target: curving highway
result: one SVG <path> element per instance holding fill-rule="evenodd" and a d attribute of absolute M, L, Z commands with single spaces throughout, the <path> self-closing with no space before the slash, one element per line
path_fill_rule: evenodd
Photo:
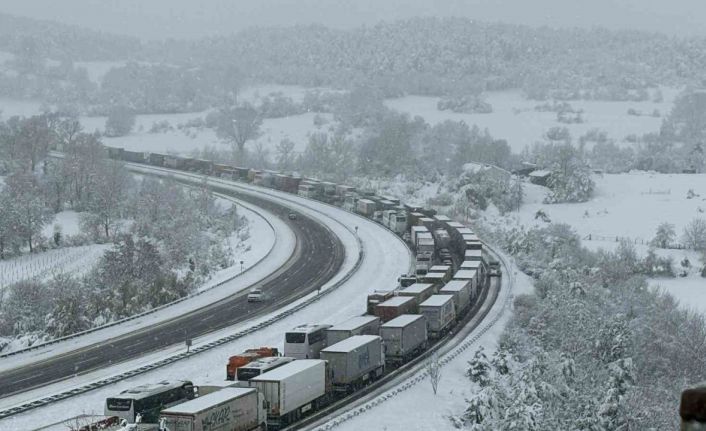
<path fill-rule="evenodd" d="M 197 309 L 178 318 L 74 351 L 0 373 L 0 397 L 4 397 L 118 363 L 123 362 L 172 345 L 183 343 L 186 337 L 194 338 L 244 321 L 277 309 L 319 288 L 338 273 L 345 258 L 344 247 L 338 238 L 325 226 L 311 217 L 301 214 L 293 221 L 288 220 L 289 208 L 272 200 L 238 192 L 226 187 L 218 191 L 265 209 L 283 219 L 292 229 L 297 239 L 297 245 L 293 254 L 283 267 L 258 283 L 270 300 L 259 303 L 247 303 L 245 291 L 217 303 Z"/>

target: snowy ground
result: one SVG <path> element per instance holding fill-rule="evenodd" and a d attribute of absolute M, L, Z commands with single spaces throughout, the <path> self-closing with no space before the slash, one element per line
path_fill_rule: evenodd
<path fill-rule="evenodd" d="M 643 255 L 647 252 L 649 242 L 654 236 L 657 226 L 664 221 L 674 224 L 678 242 L 684 229 L 689 222 L 698 217 L 706 219 L 706 174 L 661 174 L 642 172 L 634 172 L 626 174 L 608 174 L 594 178 L 597 187 L 595 197 L 587 203 L 543 205 L 542 200 L 546 192 L 545 188 L 529 184 L 525 188 L 525 201 L 519 214 L 514 216 L 523 225 L 542 225 L 541 221 L 535 219 L 535 213 L 540 209 L 546 213 L 552 222 L 560 222 L 570 224 L 583 238 L 582 243 L 589 248 L 612 250 L 618 245 L 617 238 L 630 238 L 636 246 L 636 250 Z M 699 276 L 693 268 L 687 278 L 651 279 L 650 285 L 661 288 L 670 293 L 684 306 L 706 313 L 706 279 Z M 693 266 L 700 267 L 700 257 L 698 253 L 688 250 L 656 250 L 658 255 L 672 258 L 675 266 L 687 256 Z M 691 188 L 698 196 L 687 200 L 687 192 Z"/>
<path fill-rule="evenodd" d="M 696 217 L 706 218 L 706 174 L 661 174 L 642 172 L 634 172 L 626 174 L 607 174 L 603 176 L 594 176 L 596 190 L 594 198 L 588 202 L 575 204 L 542 204 L 547 189 L 530 184 L 524 184 L 525 197 L 519 216 L 520 222 L 526 225 L 542 224 L 534 218 L 537 211 L 541 209 L 548 215 L 552 222 L 561 222 L 571 224 L 582 237 L 588 236 L 627 237 L 648 242 L 652 239 L 659 224 L 665 221 L 674 224 L 677 235 L 681 236 L 684 227 Z M 687 192 L 691 189 L 699 196 L 687 200 Z"/>
<path fill-rule="evenodd" d="M 270 345 L 282 347 L 282 334 L 288 329 L 304 322 L 336 323 L 364 312 L 367 292 L 377 288 L 394 285 L 399 274 L 408 271 L 411 257 L 406 246 L 391 233 L 380 226 L 356 215 L 321 203 L 274 191 L 263 191 L 257 188 L 246 187 L 258 193 L 278 196 L 288 200 L 301 211 L 318 217 L 341 238 L 347 251 L 343 271 L 326 285 L 330 286 L 342 278 L 344 273 L 353 268 L 358 257 L 358 242 L 352 231 L 352 226 L 359 226 L 358 233 L 364 252 L 363 263 L 352 277 L 336 290 L 300 313 L 289 317 L 257 333 L 240 339 L 230 344 L 214 349 L 195 357 L 129 380 L 20 415 L 0 421 L 0 430 L 26 430 L 53 423 L 82 413 L 101 412 L 105 398 L 128 387 L 165 378 L 191 378 L 198 384 L 223 383 L 227 358 L 251 346 Z M 176 346 L 170 349 L 87 375 L 74 378 L 69 382 L 57 383 L 38 390 L 0 400 L 0 409 L 100 378 L 153 361 L 170 353 L 182 351 L 183 346 Z M 198 345 L 220 336 L 234 332 L 243 327 L 267 319 L 267 316 L 194 341 Z"/>
<path fill-rule="evenodd" d="M 236 259 L 244 261 L 242 276 L 239 263 L 218 272 L 200 288 L 201 294 L 142 317 L 84 335 L 4 359 L 0 364 L 0 371 L 42 360 L 133 331 L 164 321 L 193 309 L 206 306 L 245 289 L 274 272 L 286 262 L 294 251 L 295 238 L 293 233 L 284 222 L 267 211 L 257 208 L 253 208 L 246 204 L 236 200 L 239 206 L 239 214 L 247 217 L 250 228 L 250 238 L 246 240 L 240 249 L 236 249 L 237 255 Z M 237 275 L 238 276 L 216 288 L 211 288 Z"/>
<path fill-rule="evenodd" d="M 493 107 L 493 112 L 489 114 L 464 114 L 437 110 L 438 97 L 410 96 L 387 100 L 386 104 L 389 108 L 408 113 L 412 116 L 419 115 L 432 125 L 446 120 L 463 121 L 470 125 L 478 125 L 481 129 L 488 128 L 492 136 L 497 139 L 506 139 L 514 152 L 518 152 L 540 139 L 547 129 L 557 126 L 567 126 L 575 139 L 594 127 L 606 131 L 610 137 L 620 142 L 629 134 L 642 134 L 659 130 L 662 119 L 648 116 L 630 116 L 626 114 L 630 108 L 649 113 L 656 109 L 664 115 L 670 112 L 676 90 L 663 88 L 664 102 L 656 103 L 650 101 L 636 102 L 569 101 L 574 109 L 583 109 L 584 124 L 565 124 L 557 122 L 555 112 L 538 112 L 533 109 L 543 102 L 528 100 L 523 97 L 519 91 L 490 92 L 486 94 L 486 99 Z"/>

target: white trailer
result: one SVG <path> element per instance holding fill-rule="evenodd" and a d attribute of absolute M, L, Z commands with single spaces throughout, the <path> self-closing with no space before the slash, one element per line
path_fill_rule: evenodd
<path fill-rule="evenodd" d="M 326 402 L 330 386 L 328 367 L 325 361 L 316 359 L 297 360 L 249 380 L 249 386 L 257 389 L 263 396 L 266 410 L 268 426 L 280 427 L 297 420 L 308 412 L 315 410 Z"/>
<path fill-rule="evenodd" d="M 390 363 L 404 363 L 416 354 L 426 348 L 427 340 L 427 328 L 426 319 L 423 315 L 415 314 L 404 314 L 382 325 L 380 329 L 380 334 L 383 340 L 386 361 Z"/>
<path fill-rule="evenodd" d="M 418 305 L 425 301 L 435 293 L 436 293 L 436 289 L 434 285 L 430 283 L 423 283 L 417 282 L 408 287 L 398 291 L 398 296 L 403 297 L 413 297 Z"/>
<path fill-rule="evenodd" d="M 407 228 L 408 221 L 406 213 L 402 211 L 397 211 L 394 217 L 394 221 L 391 221 L 390 229 L 399 235 L 404 234 Z"/>
<path fill-rule="evenodd" d="M 444 333 L 450 329 L 456 317 L 453 298 L 453 295 L 434 295 L 419 305 L 420 314 L 424 315 L 427 321 L 427 326 L 430 338 L 436 338 L 441 337 Z"/>
<path fill-rule="evenodd" d="M 357 207 L 356 209 L 358 213 L 369 218 L 372 218 L 377 208 L 377 203 L 372 200 L 368 199 L 359 199 L 357 202 Z"/>
<path fill-rule="evenodd" d="M 377 335 L 379 332 L 380 318 L 376 316 L 364 315 L 366 316 L 356 316 L 349 319 L 326 330 L 326 334 L 327 346 L 331 346 L 350 337 L 358 335 Z"/>
<path fill-rule="evenodd" d="M 385 362 L 381 336 L 374 335 L 357 335 L 346 339 L 321 351 L 321 359 L 328 361 L 331 372 L 331 379 L 334 390 L 344 392 L 350 392 L 382 376 Z"/>
<path fill-rule="evenodd" d="M 439 294 L 452 295 L 454 302 L 457 317 L 458 317 L 465 313 L 470 306 L 476 295 L 473 289 L 473 284 L 471 280 L 452 280 L 439 290 Z"/>
<path fill-rule="evenodd" d="M 266 422 L 266 415 L 263 408 L 262 397 L 255 388 L 243 388 L 227 387 L 167 409 L 161 411 L 160 418 L 169 431 L 209 431 L 213 430 L 234 431 L 249 431 L 259 429 L 263 429 Z"/>
<path fill-rule="evenodd" d="M 422 232 L 417 234 L 415 243 L 416 249 L 417 254 L 424 253 L 428 253 L 433 254 L 435 250 L 435 242 L 431 233 L 427 232 Z"/>
<path fill-rule="evenodd" d="M 482 261 L 482 250 L 474 249 L 466 249 L 464 255 L 464 261 Z"/>
<path fill-rule="evenodd" d="M 411 229 L 411 241 L 416 247 L 417 241 L 417 237 L 420 233 L 424 233 L 424 232 L 428 233 L 429 231 L 426 227 L 422 226 L 412 226 Z"/>

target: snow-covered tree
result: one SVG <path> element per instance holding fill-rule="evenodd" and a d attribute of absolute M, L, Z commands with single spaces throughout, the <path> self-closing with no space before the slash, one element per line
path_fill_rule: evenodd
<path fill-rule="evenodd" d="M 547 132 L 548 143 L 536 145 L 534 149 L 534 156 L 537 163 L 550 171 L 550 175 L 547 184 L 550 190 L 545 200 L 548 203 L 573 202 L 585 202 L 591 198 L 596 184 L 591 177 L 591 170 L 581 154 L 571 145 L 568 130 L 561 128 L 554 128 Z"/>
<path fill-rule="evenodd" d="M 135 125 L 136 118 L 132 109 L 123 105 L 116 105 L 109 110 L 105 126 L 105 135 L 111 137 L 118 137 L 127 135 L 131 132 Z"/>
<path fill-rule="evenodd" d="M 35 241 L 39 239 L 41 231 L 45 224 L 51 220 L 51 214 L 49 210 L 45 205 L 43 193 L 34 175 L 26 173 L 17 173 L 8 177 L 6 181 L 8 191 L 13 209 L 10 213 L 16 217 L 11 225 L 16 231 L 18 235 L 24 239 L 31 253 L 34 249 Z"/>
<path fill-rule="evenodd" d="M 676 236 L 675 226 L 667 222 L 662 222 L 657 228 L 655 236 L 652 240 L 651 243 L 652 246 L 660 248 L 666 248 L 670 245 L 674 243 Z"/>
<path fill-rule="evenodd" d="M 293 168 L 294 158 L 293 150 L 294 150 L 295 143 L 289 139 L 285 138 L 278 143 L 276 149 L 277 165 L 278 169 L 284 171 L 288 171 Z"/>
<path fill-rule="evenodd" d="M 107 239 L 116 233 L 116 223 L 124 209 L 126 199 L 132 180 L 132 178 L 125 169 L 122 163 L 111 160 L 106 160 L 94 179 L 94 192 L 91 196 L 88 209 L 90 213 L 84 221 L 84 226 L 91 231 L 99 230 Z"/>

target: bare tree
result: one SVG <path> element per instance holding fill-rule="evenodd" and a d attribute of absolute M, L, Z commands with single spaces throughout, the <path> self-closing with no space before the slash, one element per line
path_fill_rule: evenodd
<path fill-rule="evenodd" d="M 684 242 L 687 246 L 699 251 L 703 251 L 706 250 L 706 220 L 699 218 L 695 218 L 684 228 L 683 239 Z"/>
<path fill-rule="evenodd" d="M 289 170 L 292 168 L 293 160 L 293 151 L 295 146 L 294 142 L 289 139 L 285 138 L 278 144 L 276 148 L 277 156 L 277 165 L 280 170 Z"/>
<path fill-rule="evenodd" d="M 246 142 L 259 136 L 262 120 L 258 112 L 252 105 L 246 103 L 235 107 L 225 107 L 220 109 L 216 132 L 218 136 L 228 142 L 242 154 Z"/>
<path fill-rule="evenodd" d="M 426 369 L 427 369 L 434 394 L 435 395 L 437 394 L 438 386 L 441 376 L 441 365 L 439 356 L 437 351 L 434 351 L 427 361 Z"/>

